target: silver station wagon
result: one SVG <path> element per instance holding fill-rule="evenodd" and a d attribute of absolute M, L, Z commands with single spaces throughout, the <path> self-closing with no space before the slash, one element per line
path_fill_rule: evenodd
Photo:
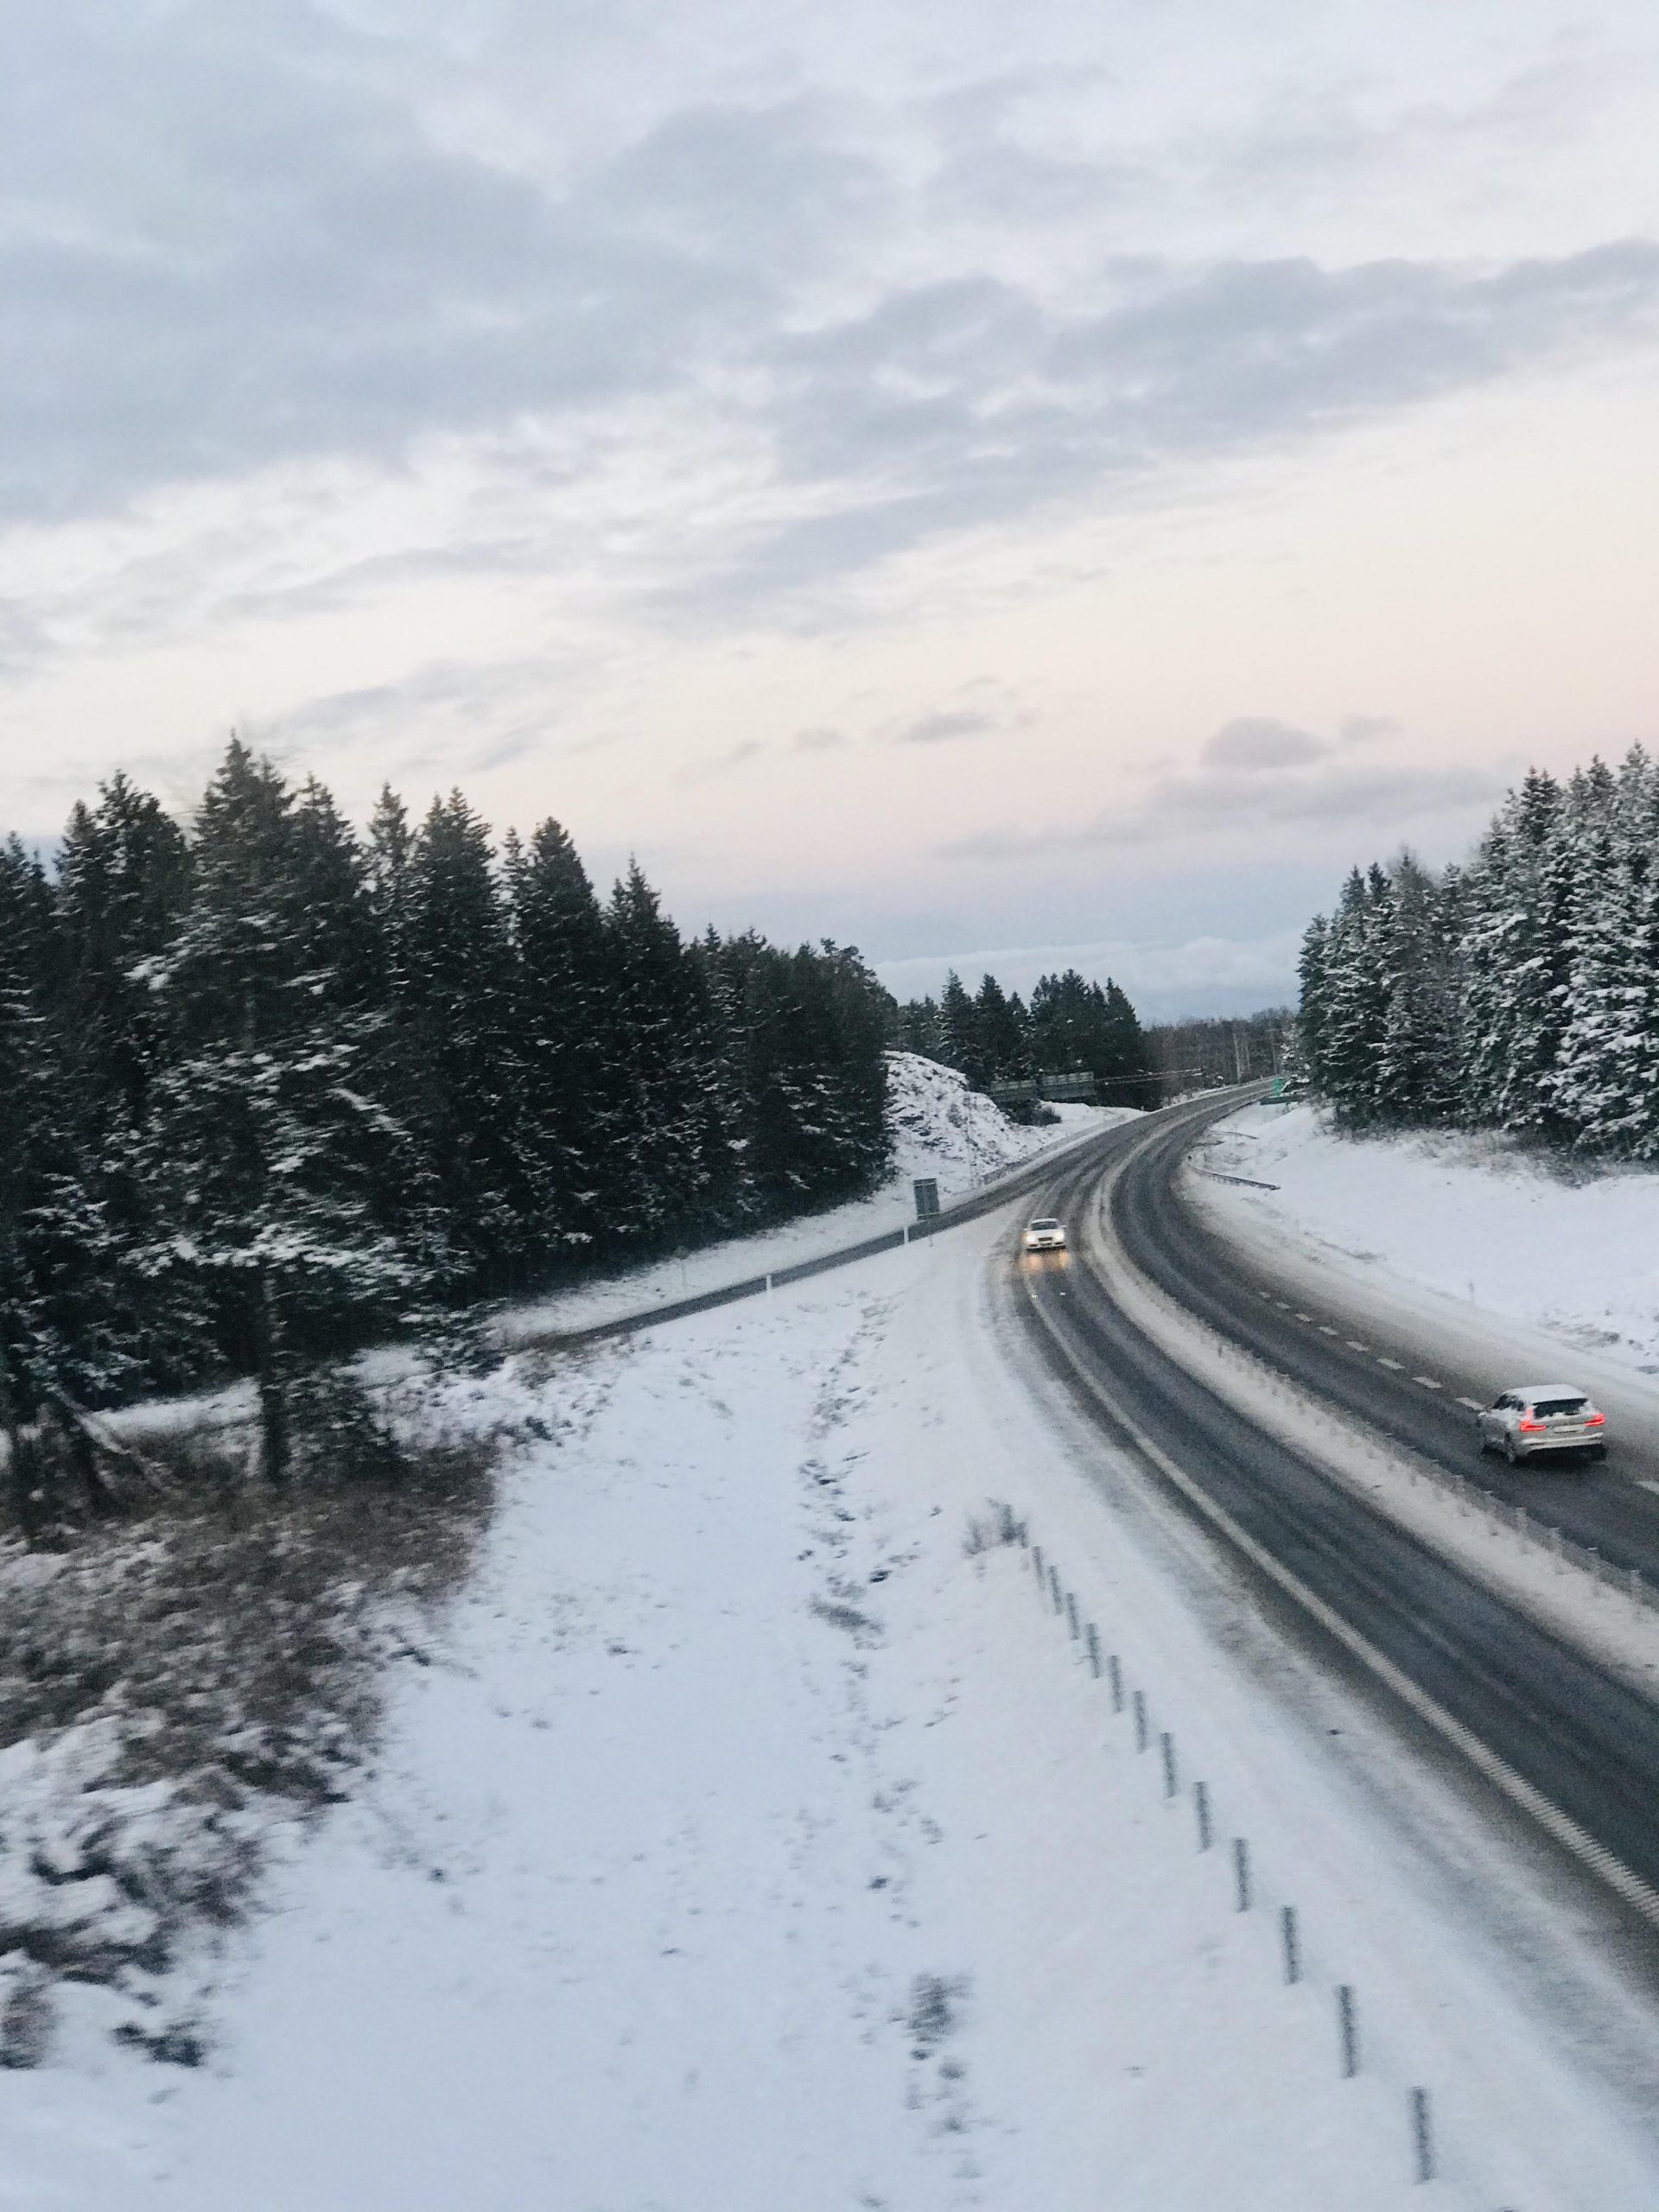
<path fill-rule="evenodd" d="M 1583 1392 L 1566 1384 L 1516 1386 L 1503 1393 L 1476 1416 L 1482 1452 L 1501 1449 L 1512 1465 L 1546 1453 L 1572 1451 L 1605 1459 L 1606 1449 L 1606 1418 Z"/>

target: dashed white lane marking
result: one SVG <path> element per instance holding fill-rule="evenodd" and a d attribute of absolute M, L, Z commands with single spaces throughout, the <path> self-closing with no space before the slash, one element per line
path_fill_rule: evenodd
<path fill-rule="evenodd" d="M 1336 1337 L 1338 1332 L 1335 1328 L 1326 1325 L 1319 1325 L 1319 1332 L 1332 1338 Z"/>
<path fill-rule="evenodd" d="M 1402 1371 L 1402 1363 L 1387 1357 L 1378 1355 L 1377 1364 L 1394 1371 Z"/>
<path fill-rule="evenodd" d="M 1370 1349 L 1368 1344 L 1358 1340 L 1351 1339 L 1345 1339 L 1348 1348 L 1362 1353 L 1369 1353 Z"/>
<path fill-rule="evenodd" d="M 1312 1316 L 1297 1309 L 1295 1313 L 1295 1318 L 1303 1322 L 1311 1322 Z"/>
<path fill-rule="evenodd" d="M 1444 1388 L 1443 1384 L 1435 1378 L 1420 1374 L 1410 1377 L 1414 1382 L 1431 1390 L 1439 1391 Z"/>
<path fill-rule="evenodd" d="M 1467 1408 L 1479 1413 L 1485 1409 L 1482 1402 L 1465 1396 L 1459 1396 L 1457 1402 Z"/>
<path fill-rule="evenodd" d="M 1659 1495 L 1659 1481 L 1643 1478 L 1638 1478 L 1637 1486 L 1641 1487 L 1647 1491 Z"/>

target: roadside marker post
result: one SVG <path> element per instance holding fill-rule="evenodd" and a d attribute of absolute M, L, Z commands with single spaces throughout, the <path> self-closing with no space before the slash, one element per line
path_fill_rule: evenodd
<path fill-rule="evenodd" d="M 1358 2072 L 1358 2047 L 1354 1991 L 1351 1985 L 1339 1985 L 1336 1990 L 1341 2074 L 1343 2078 L 1354 2078 Z"/>
<path fill-rule="evenodd" d="M 1417 2183 L 1426 2183 L 1433 2178 L 1435 2171 L 1428 2091 L 1422 2088 L 1414 2088 L 1408 2092 L 1414 2154 L 1414 2180 Z"/>

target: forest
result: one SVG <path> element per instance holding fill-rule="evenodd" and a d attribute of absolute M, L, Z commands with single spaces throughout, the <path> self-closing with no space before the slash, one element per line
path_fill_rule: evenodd
<path fill-rule="evenodd" d="M 895 1039 L 904 1047 L 956 1068 L 977 1089 L 1015 1084 L 1045 1074 L 1085 1072 L 1092 1076 L 1101 1103 L 1151 1109 L 1163 1095 L 1147 1039 L 1128 995 L 1110 978 L 1103 987 L 1069 969 L 1039 978 L 1027 1005 L 1017 991 L 1007 992 L 994 976 L 986 973 L 977 992 L 971 995 L 955 971 L 949 973 L 940 997 L 913 1000 L 899 1007 Z"/>
<path fill-rule="evenodd" d="M 24 1423 L 240 1376 L 258 1381 L 266 1474 L 284 1474 L 303 1375 L 378 1338 L 440 1333 L 469 1306 L 536 1289 L 592 1264 L 747 1227 L 865 1191 L 888 1160 L 885 1059 L 893 1004 L 855 950 L 829 943 L 786 951 L 752 934 L 683 941 L 636 865 L 601 899 L 556 821 L 500 847 L 459 792 L 435 800 L 418 823 L 389 790 L 359 836 L 316 780 L 292 785 L 272 763 L 233 741 L 188 827 L 121 775 L 75 810 L 50 868 L 13 837 L 0 851 L 0 1427 L 14 1446 Z"/>
<path fill-rule="evenodd" d="M 1563 781 L 1534 770 L 1509 794 L 1465 864 L 1432 874 L 1409 853 L 1350 874 L 1333 913 L 1312 922 L 1302 947 L 1299 1053 L 1308 1085 L 1347 1129 L 1436 1125 L 1496 1129 L 1545 1146 L 1646 1160 L 1659 1157 L 1659 772 L 1639 747 L 1614 768 L 1598 760 Z"/>

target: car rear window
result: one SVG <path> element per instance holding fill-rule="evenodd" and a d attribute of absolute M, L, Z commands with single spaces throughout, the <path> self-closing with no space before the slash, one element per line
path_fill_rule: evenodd
<path fill-rule="evenodd" d="M 1535 1402 L 1533 1411 L 1540 1416 L 1579 1414 L 1585 1410 L 1588 1402 L 1582 1396 L 1544 1398 Z"/>

